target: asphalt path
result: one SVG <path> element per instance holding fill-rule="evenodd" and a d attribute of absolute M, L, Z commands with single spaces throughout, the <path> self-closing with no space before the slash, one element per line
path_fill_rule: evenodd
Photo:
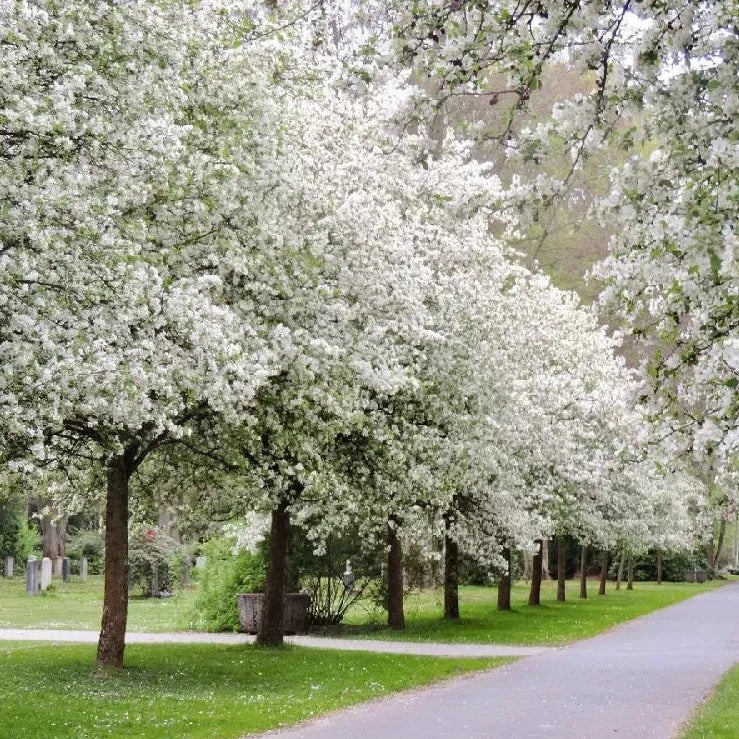
<path fill-rule="evenodd" d="M 377 640 L 360 640 L 302 635 L 284 637 L 287 643 L 310 648 L 330 649 L 459 658 L 498 657 L 518 657 L 544 653 L 556 649 L 551 647 L 483 644 L 385 641 Z M 183 632 L 126 632 L 126 644 L 216 644 L 233 645 L 254 643 L 256 637 L 238 633 L 211 633 L 187 631 Z M 68 630 L 1 628 L 0 641 L 45 641 L 61 643 L 97 643 L 100 632 L 89 630 Z"/>
<path fill-rule="evenodd" d="M 359 739 L 365 737 L 396 739 L 538 738 L 597 739 L 667 739 L 679 736 L 682 726 L 728 668 L 739 661 L 739 583 L 733 583 L 632 621 L 599 636 L 559 649 L 543 652 L 495 670 L 360 705 L 285 730 L 262 735 L 276 739 Z M 739 736 L 739 726 L 733 728 L 727 736 Z"/>

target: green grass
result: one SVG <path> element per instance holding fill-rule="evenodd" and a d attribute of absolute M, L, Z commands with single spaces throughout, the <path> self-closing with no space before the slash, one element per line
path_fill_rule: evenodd
<path fill-rule="evenodd" d="M 25 595 L 25 584 L 22 578 L 0 579 L 0 628 L 100 629 L 103 586 L 101 576 L 96 576 L 85 582 L 75 578 L 66 584 L 56 580 L 54 592 L 32 597 Z M 156 632 L 184 630 L 189 628 L 189 618 L 196 595 L 194 588 L 178 592 L 175 597 L 164 599 L 133 597 L 129 602 L 128 628 L 132 631 L 143 631 Z"/>
<path fill-rule="evenodd" d="M 634 591 L 615 591 L 611 582 L 606 597 L 597 596 L 597 583 L 589 583 L 589 599 L 579 600 L 577 583 L 568 581 L 568 599 L 564 604 L 555 601 L 555 583 L 543 583 L 541 607 L 527 607 L 528 587 L 523 583 L 515 584 L 512 593 L 513 612 L 503 613 L 496 611 L 497 590 L 492 587 L 467 586 L 460 588 L 461 622 L 454 624 L 442 620 L 442 592 L 433 590 L 410 594 L 406 600 L 406 630 L 391 632 L 384 627 L 384 614 L 357 607 L 348 614 L 344 625 L 327 633 L 341 636 L 418 641 L 555 645 L 594 635 L 621 623 L 719 586 L 724 581 L 713 581 L 702 585 L 686 583 L 636 583 Z M 100 578 L 56 584 L 56 592 L 31 598 L 26 597 L 22 578 L 0 580 L 0 627 L 80 629 L 99 630 L 102 606 L 102 582 Z M 132 598 L 129 604 L 128 630 L 156 632 L 185 630 L 189 628 L 197 591 L 191 588 L 170 599 Z"/>
<path fill-rule="evenodd" d="M 706 738 L 725 739 L 735 739 L 739 733 L 739 664 L 726 674 L 709 699 L 700 709 L 684 734 L 683 739 L 702 739 Z"/>
<path fill-rule="evenodd" d="M 132 645 L 126 649 L 126 670 L 104 677 L 95 677 L 92 668 L 95 650 L 92 646 L 25 643 L 0 643 L 0 735 L 19 739 L 116 736 L 156 738 L 236 737 L 286 725 L 365 700 L 473 671 L 495 667 L 510 659 L 451 659 L 303 649 L 295 647 L 268 650 L 250 646 Z"/>
<path fill-rule="evenodd" d="M 634 590 L 615 590 L 610 582 L 606 596 L 597 596 L 597 583 L 589 583 L 589 599 L 578 599 L 579 583 L 567 582 L 567 602 L 559 604 L 555 598 L 556 583 L 543 583 L 541 607 L 527 606 L 528 587 L 522 583 L 515 585 L 512 591 L 512 612 L 496 611 L 497 590 L 490 587 L 460 587 L 460 603 L 461 619 L 459 623 L 446 622 L 441 618 L 443 599 L 441 591 L 427 591 L 408 597 L 406 604 L 406 630 L 391 632 L 378 623 L 378 616 L 356 607 L 347 617 L 346 624 L 336 631 L 337 635 L 365 638 L 449 642 L 558 645 L 597 634 L 623 622 L 720 586 L 723 581 L 713 581 L 705 584 L 677 583 L 635 583 Z"/>

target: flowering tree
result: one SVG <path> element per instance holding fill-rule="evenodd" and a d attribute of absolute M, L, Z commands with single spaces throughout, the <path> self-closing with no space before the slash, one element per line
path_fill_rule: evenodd
<path fill-rule="evenodd" d="M 206 6 L 159 3 L 48 3 L 2 3 L 0 171 L 2 186 L 2 305 L 0 426 L 5 454 L 27 458 L 15 466 L 28 470 L 30 450 L 37 466 L 76 457 L 104 465 L 107 474 L 105 600 L 97 663 L 116 666 L 122 663 L 127 605 L 126 562 L 129 479 L 156 448 L 188 433 L 189 425 L 204 414 L 242 409 L 271 370 L 280 352 L 280 332 L 227 303 L 217 265 L 221 255 L 243 250 L 238 216 L 251 217 L 244 204 L 250 138 L 240 134 L 266 113 L 254 106 L 253 78 L 270 72 L 224 43 L 220 17 Z"/>
<path fill-rule="evenodd" d="M 652 153 L 645 158 L 635 157 L 615 176 L 612 195 L 604 204 L 616 217 L 619 228 L 612 245 L 612 256 L 597 271 L 607 282 L 602 302 L 616 308 L 633 334 L 644 340 L 644 399 L 674 437 L 702 454 L 715 452 L 725 459 L 736 453 L 737 379 L 736 141 L 733 134 L 737 102 L 735 82 L 739 61 L 734 3 L 730 1 L 650 3 L 604 0 L 597 2 L 540 2 L 426 3 L 385 5 L 387 21 L 393 24 L 401 57 L 440 81 L 435 106 L 458 94 L 482 95 L 508 110 L 509 125 L 499 134 L 501 143 L 510 142 L 518 135 L 514 117 L 540 83 L 545 65 L 558 54 L 566 54 L 571 64 L 594 75 L 592 89 L 556 106 L 552 122 L 522 134 L 518 148 L 533 156 L 544 155 L 552 140 L 571 149 L 574 166 L 607 135 Z M 548 178 L 532 185 L 546 199 L 556 195 L 558 186 Z M 499 88 L 490 87 L 493 72 L 505 75 L 509 83 Z M 632 112 L 639 118 L 631 125 Z"/>

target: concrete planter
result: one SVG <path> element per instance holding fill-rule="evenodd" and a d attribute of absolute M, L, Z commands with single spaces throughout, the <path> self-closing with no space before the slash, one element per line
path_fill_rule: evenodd
<path fill-rule="evenodd" d="M 310 604 L 310 595 L 303 593 L 287 593 L 285 600 L 285 617 L 284 634 L 304 633 L 307 631 L 308 612 Z M 250 593 L 237 595 L 237 601 L 241 631 L 251 634 L 257 634 L 261 619 L 264 597 L 264 593 Z"/>
<path fill-rule="evenodd" d="M 707 576 L 708 574 L 706 570 L 685 570 L 684 575 L 684 579 L 686 582 L 705 583 L 707 580 Z"/>

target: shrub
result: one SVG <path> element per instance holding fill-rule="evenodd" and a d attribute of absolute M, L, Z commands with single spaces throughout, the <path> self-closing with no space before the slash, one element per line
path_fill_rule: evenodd
<path fill-rule="evenodd" d="M 199 574 L 200 590 L 196 600 L 192 620 L 192 627 L 209 631 L 237 631 L 240 627 L 237 605 L 237 594 L 242 593 L 263 592 L 266 584 L 266 561 L 261 548 L 256 554 L 245 551 L 232 555 L 233 539 L 229 537 L 219 537 L 206 542 L 201 551 L 208 559 L 203 571 Z"/>
<path fill-rule="evenodd" d="M 315 545 L 300 527 L 293 527 L 291 531 L 290 548 L 290 574 L 289 591 L 301 590 L 310 594 L 309 624 L 317 626 L 335 625 L 341 622 L 347 610 L 363 597 L 386 602 L 386 590 L 382 576 L 382 564 L 385 558 L 383 550 L 377 548 L 363 547 L 361 537 L 355 528 L 328 537 L 320 554 L 315 552 Z M 342 578 L 348 559 L 351 563 L 354 580 L 351 588 L 346 588 Z"/>
<path fill-rule="evenodd" d="M 133 526 L 129 534 L 129 588 L 141 587 L 143 595 L 150 595 L 163 591 L 169 591 L 173 589 L 176 579 L 173 561 L 178 551 L 178 544 L 156 526 L 144 524 L 138 524 Z M 153 587 L 155 573 L 157 588 Z"/>
<path fill-rule="evenodd" d="M 66 555 L 76 562 L 79 563 L 84 556 L 88 561 L 88 571 L 92 574 L 99 574 L 103 572 L 104 552 L 104 543 L 102 535 L 97 529 L 88 529 L 86 530 L 78 530 L 68 535 L 65 551 Z"/>
<path fill-rule="evenodd" d="M 0 557 L 13 556 L 17 566 L 21 566 L 32 551 L 40 545 L 40 537 L 37 531 L 29 527 L 20 504 L 16 501 L 11 500 L 7 501 L 0 500 Z"/>
<path fill-rule="evenodd" d="M 694 569 L 707 570 L 707 561 L 704 553 L 683 552 L 664 552 L 663 557 L 663 580 L 667 582 L 682 582 L 684 578 L 684 573 Z M 634 558 L 634 581 L 655 581 L 657 577 L 657 551 L 651 551 Z M 615 580 L 617 575 L 619 556 L 615 556 L 609 568 L 609 577 Z M 624 579 L 626 579 L 627 567 L 627 561 L 624 566 Z"/>

